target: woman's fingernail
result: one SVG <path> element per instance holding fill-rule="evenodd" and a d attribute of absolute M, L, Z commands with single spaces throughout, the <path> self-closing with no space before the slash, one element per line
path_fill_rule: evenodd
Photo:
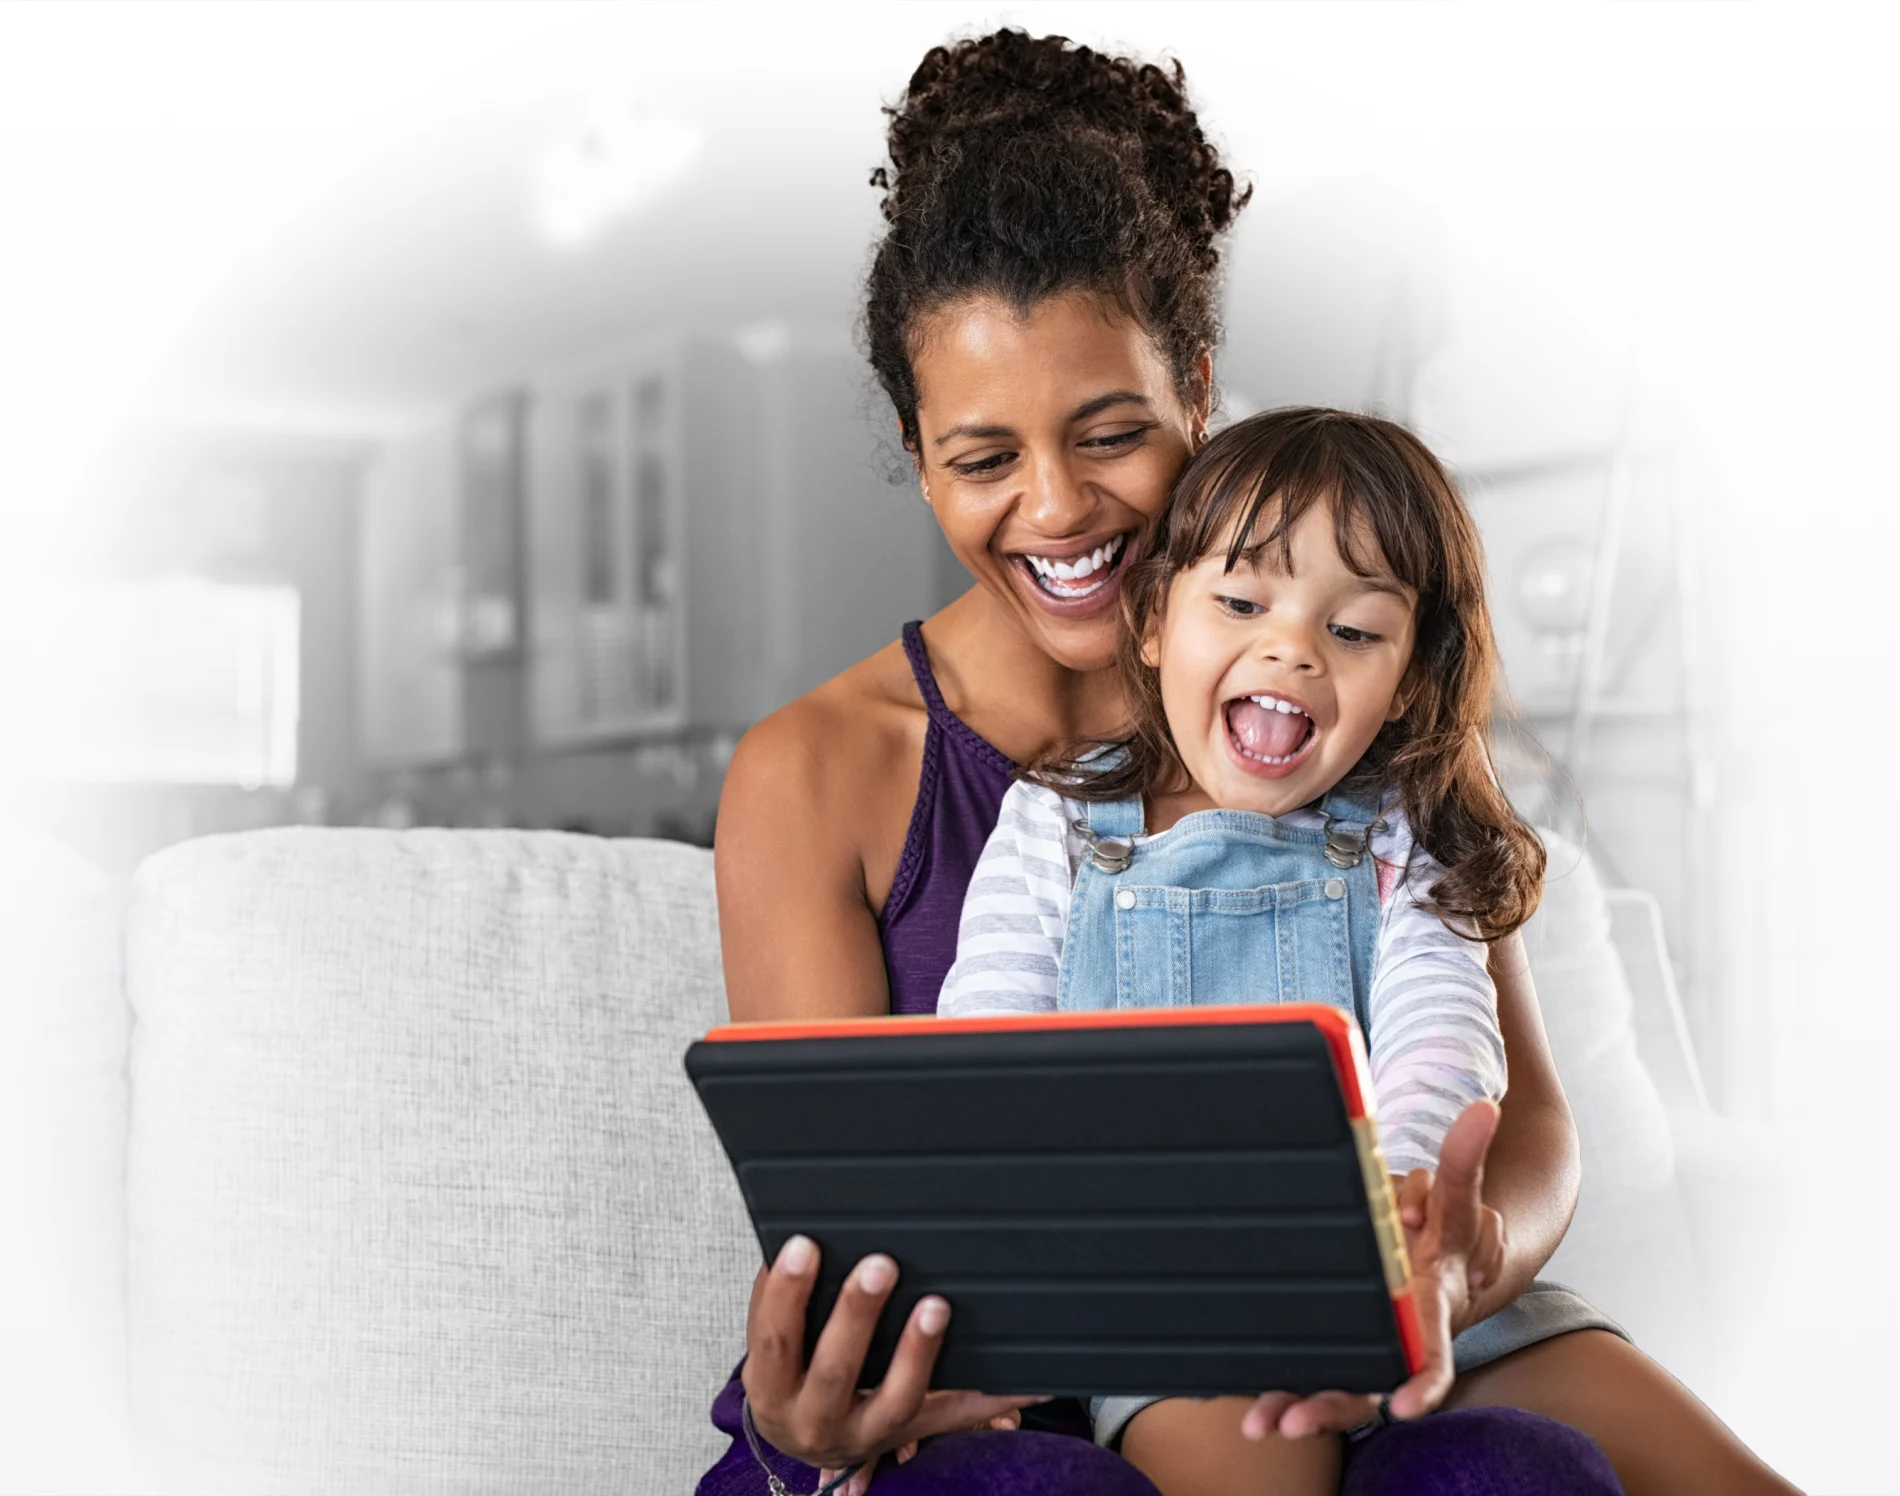
<path fill-rule="evenodd" d="M 941 1333 L 947 1324 L 950 1314 L 948 1302 L 938 1297 L 927 1297 L 920 1301 L 917 1312 L 917 1324 L 924 1333 L 934 1335 Z"/>
<path fill-rule="evenodd" d="M 895 1282 L 897 1274 L 896 1265 L 892 1259 L 881 1254 L 875 1254 L 861 1261 L 856 1274 L 859 1287 L 866 1292 L 875 1294 L 884 1292 Z"/>
<path fill-rule="evenodd" d="M 794 1235 L 784 1243 L 774 1265 L 782 1271 L 795 1276 L 801 1276 L 811 1270 L 816 1256 L 815 1244 L 806 1236 Z"/>

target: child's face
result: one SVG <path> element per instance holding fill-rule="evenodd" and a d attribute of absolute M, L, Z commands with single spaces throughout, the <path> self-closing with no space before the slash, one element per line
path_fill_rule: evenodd
<path fill-rule="evenodd" d="M 1335 546 L 1333 514 L 1326 504 L 1314 504 L 1292 529 L 1290 573 L 1276 545 L 1225 573 L 1226 542 L 1174 580 L 1160 621 L 1143 644 L 1143 660 L 1158 669 L 1165 711 L 1179 754 L 1198 788 L 1221 807 L 1280 815 L 1318 799 L 1345 777 L 1370 746 L 1383 723 L 1401 716 L 1414 639 L 1415 593 L 1389 574 L 1362 578 L 1349 568 Z M 1379 555 L 1369 531 L 1355 548 L 1364 558 Z M 1264 535 L 1272 522 L 1270 506 L 1258 530 Z"/>

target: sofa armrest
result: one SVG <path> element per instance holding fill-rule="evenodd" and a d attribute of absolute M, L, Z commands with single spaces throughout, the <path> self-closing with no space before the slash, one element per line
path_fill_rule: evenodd
<path fill-rule="evenodd" d="M 1611 936 L 1627 978 L 1632 998 L 1632 1021 L 1639 1053 L 1667 1105 L 1672 1108 L 1707 1109 L 1708 1099 L 1667 950 L 1660 906 L 1652 894 L 1639 889 L 1605 889 Z"/>

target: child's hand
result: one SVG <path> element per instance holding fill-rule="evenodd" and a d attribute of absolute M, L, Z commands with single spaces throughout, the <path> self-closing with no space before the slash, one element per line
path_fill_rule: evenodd
<path fill-rule="evenodd" d="M 1501 1115 L 1495 1103 L 1479 1101 L 1466 1108 L 1445 1136 L 1436 1176 L 1417 1170 L 1404 1181 L 1399 1205 L 1412 1267 L 1412 1289 L 1425 1347 L 1425 1366 L 1391 1396 L 1387 1406 L 1392 1417 L 1413 1420 L 1439 1406 L 1454 1380 L 1451 1338 L 1475 1319 L 1478 1291 L 1496 1280 L 1504 1260 L 1503 1221 L 1498 1212 L 1482 1204 L 1483 1163 Z"/>
<path fill-rule="evenodd" d="M 1452 1329 L 1455 1335 L 1468 1327 L 1477 1297 L 1496 1282 L 1503 1268 L 1505 1243 L 1503 1218 L 1496 1209 L 1479 1204 L 1477 1240 L 1466 1255 L 1468 1301 L 1464 1316 L 1454 1318 Z M 1408 1256 L 1416 1260 L 1420 1247 L 1418 1239 L 1426 1224 L 1428 1203 L 1435 1179 L 1434 1171 L 1419 1168 L 1404 1176 L 1391 1175 L 1398 1206 L 1399 1217 L 1405 1231 Z"/>
<path fill-rule="evenodd" d="M 852 1479 L 838 1489 L 832 1496 L 865 1496 L 875 1471 L 875 1461 L 871 1461 L 859 1469 Z M 1021 1427 L 1021 1410 L 1009 1410 L 975 1426 L 974 1430 L 1014 1430 Z M 901 1464 L 914 1457 L 919 1447 L 918 1441 L 912 1441 L 892 1451 L 896 1462 Z M 820 1488 L 840 1473 L 835 1468 L 820 1471 Z"/>

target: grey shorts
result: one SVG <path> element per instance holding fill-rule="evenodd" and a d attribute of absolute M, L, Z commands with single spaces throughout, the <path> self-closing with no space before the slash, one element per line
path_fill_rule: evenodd
<path fill-rule="evenodd" d="M 1603 1329 L 1629 1340 L 1623 1328 L 1593 1308 L 1580 1294 L 1558 1283 L 1537 1279 L 1519 1298 L 1456 1337 L 1453 1343 L 1456 1370 L 1461 1374 L 1558 1335 L 1585 1329 Z M 1133 1415 L 1161 1399 L 1154 1396 L 1120 1396 L 1094 1397 L 1088 1402 L 1096 1443 L 1118 1449 L 1122 1435 Z"/>

